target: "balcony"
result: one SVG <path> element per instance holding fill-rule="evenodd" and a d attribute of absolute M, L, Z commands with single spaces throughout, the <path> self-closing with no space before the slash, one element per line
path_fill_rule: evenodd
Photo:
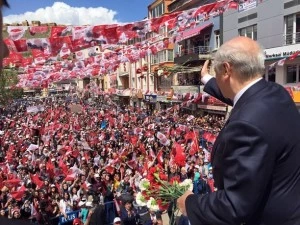
<path fill-rule="evenodd" d="M 195 46 L 185 49 L 183 49 L 175 54 L 174 63 L 178 64 L 182 64 L 193 61 L 197 61 L 203 59 L 207 59 L 209 58 L 211 54 L 211 50 L 212 50 L 210 46 Z"/>
<path fill-rule="evenodd" d="M 175 12 L 173 11 L 184 10 L 186 8 L 190 7 L 191 8 L 192 6 L 195 7 L 203 2 L 203 0 L 174 0 L 173 2 L 169 4 L 168 9 L 169 12 Z"/>
<path fill-rule="evenodd" d="M 284 37 L 284 45 L 286 45 L 299 44 L 300 42 L 300 32 L 296 32 L 298 33 L 293 33 L 285 34 Z"/>

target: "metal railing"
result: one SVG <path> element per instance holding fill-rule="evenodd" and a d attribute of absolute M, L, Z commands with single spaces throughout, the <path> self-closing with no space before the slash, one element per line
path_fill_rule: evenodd
<path fill-rule="evenodd" d="M 300 43 L 300 32 L 296 32 L 298 33 L 292 33 L 284 34 L 284 44 L 287 45 Z"/>
<path fill-rule="evenodd" d="M 74 219 L 79 217 L 79 214 L 81 210 L 76 210 L 78 211 L 74 211 L 66 213 L 67 214 L 67 218 L 63 217 L 65 216 L 60 216 L 53 218 L 49 218 L 49 221 L 47 221 L 49 225 L 61 225 L 68 224 L 72 223 Z M 116 216 L 117 216 L 117 212 L 114 201 L 112 201 L 104 203 L 105 217 L 105 221 L 106 221 L 105 225 L 109 225 L 113 224 L 113 221 Z M 36 223 L 36 224 L 40 224 L 40 223 Z M 42 223 L 42 224 L 46 224 L 44 223 Z"/>
<path fill-rule="evenodd" d="M 177 0 L 173 1 L 173 2 L 169 4 L 168 9 L 171 13 L 172 12 L 186 4 L 192 1 L 193 0 Z"/>
<path fill-rule="evenodd" d="M 177 52 L 175 56 L 176 57 L 178 57 L 190 54 L 194 54 L 203 55 L 210 54 L 211 52 L 211 47 L 207 46 L 197 46 L 193 47 L 185 49 L 181 49 L 181 51 Z"/>

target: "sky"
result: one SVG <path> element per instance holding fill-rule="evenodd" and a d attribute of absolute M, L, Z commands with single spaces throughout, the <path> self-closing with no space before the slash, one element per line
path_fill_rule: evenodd
<path fill-rule="evenodd" d="M 3 10 L 4 22 L 5 23 L 21 22 L 26 20 L 30 22 L 33 20 L 38 20 L 43 23 L 48 22 L 56 22 L 57 24 L 72 25 L 98 25 L 102 24 L 125 23 L 143 20 L 147 15 L 147 6 L 151 4 L 155 0 L 60 0 L 56 1 L 46 0 L 8 0 L 10 7 Z"/>

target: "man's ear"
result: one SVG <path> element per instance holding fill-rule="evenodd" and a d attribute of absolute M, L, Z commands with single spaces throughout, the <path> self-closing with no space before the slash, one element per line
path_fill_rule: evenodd
<path fill-rule="evenodd" d="M 232 68 L 231 69 L 231 65 L 227 62 L 225 62 L 223 63 L 224 75 L 225 77 L 223 78 L 230 77 Z"/>

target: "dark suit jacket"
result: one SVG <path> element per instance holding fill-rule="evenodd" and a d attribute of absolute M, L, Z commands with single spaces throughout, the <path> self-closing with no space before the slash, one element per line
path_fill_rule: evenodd
<path fill-rule="evenodd" d="M 293 101 L 285 89 L 276 83 L 268 82 L 262 79 L 252 86 L 243 94 L 234 107 L 226 124 L 219 134 L 212 151 L 212 163 L 215 182 L 218 191 L 199 197 L 192 195 L 187 197 L 186 204 L 187 214 L 192 225 L 236 225 L 244 224 L 257 225 L 300 225 L 300 115 Z M 211 95 L 228 104 L 232 105 L 232 101 L 224 98 L 217 86 L 215 78 L 212 78 L 206 85 L 204 90 Z"/>

